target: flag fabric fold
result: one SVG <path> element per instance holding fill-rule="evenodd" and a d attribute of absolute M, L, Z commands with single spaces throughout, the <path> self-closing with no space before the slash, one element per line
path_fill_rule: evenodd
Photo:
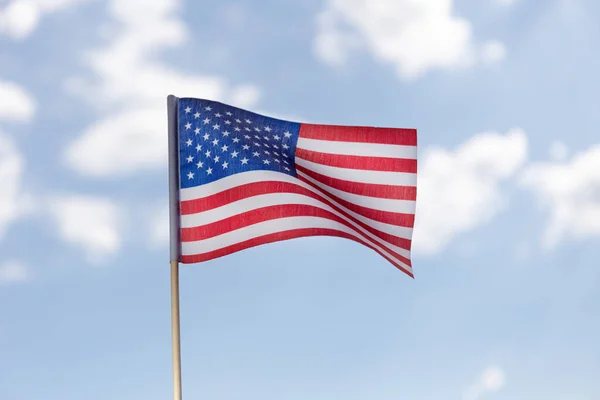
<path fill-rule="evenodd" d="M 179 161 L 180 263 L 192 263 L 205 261 L 267 243 L 308 236 L 334 236 L 353 240 L 372 249 L 408 275 L 413 276 L 410 253 L 416 206 L 417 162 L 417 133 L 415 129 L 381 128 L 306 124 L 272 118 L 214 101 L 191 98 L 180 98 L 177 107 L 177 131 Z"/>

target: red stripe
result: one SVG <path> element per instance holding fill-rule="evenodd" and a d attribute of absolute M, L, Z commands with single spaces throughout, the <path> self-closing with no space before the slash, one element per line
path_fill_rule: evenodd
<path fill-rule="evenodd" d="M 198 213 L 215 208 L 246 198 L 257 195 L 275 193 L 295 193 L 315 199 L 329 206 L 377 237 L 399 247 L 410 251 L 411 247 L 411 240 L 386 233 L 370 226 L 354 217 L 322 196 L 298 185 L 284 182 L 257 182 L 235 187 L 206 198 L 182 202 L 181 213 L 183 215 Z M 382 211 L 383 215 L 377 214 L 377 210 L 368 209 L 364 207 L 356 206 L 352 203 L 346 202 L 346 208 L 355 208 L 353 211 L 361 215 L 377 217 L 381 219 L 392 216 L 395 218 L 400 219 L 405 216 L 411 216 L 410 221 L 414 221 L 414 215 L 408 214 L 401 214 Z M 309 184 L 321 191 L 318 187 L 305 180 Z M 412 228 L 414 225 L 398 225 Z M 343 202 L 343 200 L 336 198 L 336 201 Z"/>
<path fill-rule="evenodd" d="M 303 138 L 333 141 L 356 142 L 368 143 L 391 144 L 417 146 L 417 133 L 416 129 L 389 128 L 363 127 L 307 124 L 303 123 L 300 127 L 299 136 Z"/>
<path fill-rule="evenodd" d="M 296 165 L 296 169 L 316 180 L 328 186 L 342 191 L 359 195 L 385 199 L 406 200 L 416 201 L 416 187 L 412 186 L 400 186 L 376 184 L 353 182 L 330 177 L 318 173 L 298 165 Z"/>
<path fill-rule="evenodd" d="M 249 248 L 270 243 L 287 240 L 295 238 L 317 236 L 334 236 L 349 239 L 357 242 L 370 248 L 375 251 L 399 269 L 414 278 L 413 273 L 395 262 L 367 243 L 347 233 L 332 229 L 314 228 L 307 228 L 305 229 L 297 229 L 265 235 L 234 244 L 220 249 L 205 253 L 196 255 L 187 255 L 181 256 L 180 262 L 187 264 L 206 261 L 228 255 Z"/>
<path fill-rule="evenodd" d="M 277 205 L 259 208 L 225 218 L 215 222 L 201 226 L 181 229 L 181 242 L 188 242 L 204 240 L 255 224 L 266 221 L 289 217 L 304 216 L 324 218 L 340 223 L 357 232 L 359 232 L 351 223 L 329 211 L 311 205 L 293 204 L 287 204 L 283 205 Z M 375 240 L 382 248 L 399 260 L 410 266 L 412 266 L 409 259 L 400 255 L 388 248 L 386 244 Z M 398 238 L 398 237 L 379 232 L 381 234 L 387 236 L 388 242 L 399 241 L 410 250 L 410 240 Z"/>
<path fill-rule="evenodd" d="M 204 198 L 182 201 L 181 204 L 181 215 L 185 215 L 198 213 L 219 207 L 232 202 L 258 195 L 273 193 L 296 193 L 305 195 L 314 198 L 327 204 L 333 206 L 330 202 L 307 189 L 292 183 L 277 181 L 266 181 L 250 183 L 234 187 Z M 354 204 L 332 195 L 328 194 L 333 200 L 341 204 L 345 207 L 356 213 L 377 221 L 393 225 L 413 228 L 414 224 L 414 214 L 397 213 L 372 209 Z M 322 189 L 303 178 L 299 177 L 297 178 L 315 188 L 322 193 Z"/>
<path fill-rule="evenodd" d="M 361 156 L 343 155 L 324 153 L 297 148 L 295 153 L 296 157 L 312 162 L 329 166 L 342 168 L 363 170 L 417 173 L 417 159 L 411 159 L 393 158 L 381 157 Z"/>

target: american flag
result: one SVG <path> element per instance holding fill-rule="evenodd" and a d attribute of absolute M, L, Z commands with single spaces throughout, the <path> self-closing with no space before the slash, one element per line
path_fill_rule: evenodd
<path fill-rule="evenodd" d="M 177 119 L 179 154 L 180 263 L 193 263 L 209 260 L 259 245 L 294 238 L 312 236 L 335 236 L 353 240 L 374 250 L 402 271 L 413 277 L 410 254 L 416 202 L 417 162 L 417 134 L 415 129 L 401 129 L 304 124 L 272 118 L 214 101 L 182 97 L 178 102 Z"/>

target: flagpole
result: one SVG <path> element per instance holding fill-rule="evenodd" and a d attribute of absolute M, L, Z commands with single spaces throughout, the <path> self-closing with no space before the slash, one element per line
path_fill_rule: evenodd
<path fill-rule="evenodd" d="M 178 122 L 177 118 L 178 98 L 172 95 L 167 96 L 168 120 L 168 158 L 169 180 L 169 205 L 170 227 L 170 267 L 171 289 L 171 314 L 172 348 L 173 388 L 173 400 L 182 400 L 180 337 L 179 278 L 180 242 L 179 188 L 179 155 L 178 136 L 177 132 Z"/>

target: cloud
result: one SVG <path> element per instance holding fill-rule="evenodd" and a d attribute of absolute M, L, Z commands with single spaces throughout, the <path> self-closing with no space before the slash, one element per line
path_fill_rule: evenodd
<path fill-rule="evenodd" d="M 489 221 L 504 207 L 506 199 L 502 194 L 499 186 L 502 181 L 513 177 L 526 160 L 527 154 L 527 138 L 525 132 L 519 129 L 513 129 L 504 134 L 491 132 L 481 133 L 474 136 L 455 150 L 451 151 L 441 148 L 428 148 L 420 159 L 418 178 L 417 208 L 413 243 L 415 253 L 432 254 L 441 251 L 455 235 L 472 230 Z"/>
<path fill-rule="evenodd" d="M 554 141 L 551 145 L 549 149 L 549 154 L 553 161 L 565 161 L 568 155 L 568 149 L 565 144 L 559 141 Z"/>
<path fill-rule="evenodd" d="M 493 0 L 493 2 L 499 5 L 504 6 L 512 6 L 517 3 L 518 0 Z"/>
<path fill-rule="evenodd" d="M 463 397 L 464 400 L 477 400 L 482 398 L 489 393 L 496 392 L 505 386 L 505 372 L 500 368 L 496 366 L 490 366 L 484 370 L 477 382 L 467 388 Z"/>
<path fill-rule="evenodd" d="M 33 204 L 31 198 L 23 192 L 22 186 L 22 182 L 24 170 L 24 160 L 11 139 L 0 131 L 0 232 L 0 241 L 6 233 L 8 225 L 26 214 L 32 210 Z"/>
<path fill-rule="evenodd" d="M 64 158 L 67 165 L 82 174 L 96 176 L 117 176 L 160 167 L 166 164 L 167 134 L 166 98 L 169 93 L 179 96 L 201 97 L 230 102 L 238 106 L 247 107 L 257 102 L 260 96 L 260 90 L 252 85 L 232 86 L 219 77 L 186 74 L 162 63 L 156 56 L 163 50 L 182 46 L 188 38 L 187 28 L 179 17 L 180 3 L 175 0 L 159 0 L 150 2 L 145 0 L 113 1 L 108 2 L 108 12 L 115 25 L 115 30 L 106 46 L 86 53 L 84 60 L 96 79 L 73 78 L 67 84 L 68 90 L 90 102 L 101 113 L 102 118 L 89 126 L 66 150 Z"/>
<path fill-rule="evenodd" d="M 167 206 L 163 206 L 153 210 L 152 215 L 149 219 L 151 222 L 149 227 L 150 237 L 152 244 L 158 246 L 168 246 L 170 239 L 169 210 Z"/>
<path fill-rule="evenodd" d="M 0 285 L 5 285 L 21 283 L 31 280 L 31 274 L 28 268 L 27 268 L 21 263 L 17 261 L 8 261 L 0 265 Z"/>
<path fill-rule="evenodd" d="M 570 160 L 533 163 L 524 170 L 520 182 L 523 187 L 534 192 L 538 199 L 541 207 L 549 212 L 549 221 L 543 236 L 542 243 L 545 248 L 551 248 L 555 246 L 562 240 L 569 238 L 580 239 L 600 235 L 600 145 L 595 145 L 586 150 L 575 155 Z"/>
<path fill-rule="evenodd" d="M 19 122 L 27 122 L 34 116 L 36 109 L 35 101 L 29 93 L 18 85 L 12 82 L 0 81 L 0 93 L 3 93 L 0 97 L 0 120 L 14 121 Z"/>
<path fill-rule="evenodd" d="M 14 39 L 20 40 L 30 36 L 37 27 L 43 15 L 59 11 L 67 7 L 87 0 L 13 0 L 8 2 L 4 8 L 0 8 L 0 35 L 4 34 Z"/>
<path fill-rule="evenodd" d="M 328 64 L 335 66 L 343 65 L 347 60 L 350 53 L 362 47 L 371 52 L 377 61 L 394 65 L 400 78 L 408 80 L 415 79 L 434 69 L 448 69 L 468 67 L 479 62 L 487 63 L 500 61 L 507 55 L 503 44 L 495 40 L 477 44 L 473 37 L 471 23 L 467 20 L 453 15 L 453 0 L 431 0 L 425 1 L 403 0 L 328 0 L 325 9 L 317 15 L 317 32 L 314 43 L 314 50 L 317 57 Z"/>
<path fill-rule="evenodd" d="M 72 196 L 56 197 L 50 201 L 50 212 L 57 224 L 59 233 L 63 240 L 74 245 L 81 246 L 91 262 L 99 262 L 104 256 L 116 254 L 120 248 L 122 243 L 121 231 L 122 226 L 120 210 L 116 204 L 106 199 L 76 195 Z"/>

